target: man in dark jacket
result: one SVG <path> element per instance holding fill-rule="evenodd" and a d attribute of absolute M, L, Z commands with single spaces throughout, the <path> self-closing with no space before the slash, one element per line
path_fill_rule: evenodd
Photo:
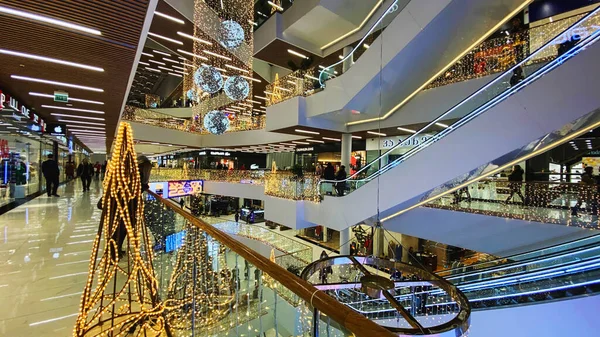
<path fill-rule="evenodd" d="M 46 182 L 46 191 L 48 196 L 54 196 L 58 197 L 57 192 L 59 181 L 59 167 L 56 161 L 53 159 L 53 155 L 49 154 L 46 161 L 42 162 L 42 172 L 45 178 Z"/>
<path fill-rule="evenodd" d="M 337 173 L 335 177 L 335 180 L 339 182 L 336 183 L 336 187 L 337 195 L 339 196 L 343 196 L 346 185 L 346 181 L 345 180 L 347 176 L 344 165 L 342 165 Z"/>
<path fill-rule="evenodd" d="M 84 158 L 82 164 L 81 162 L 77 169 L 77 174 L 80 178 L 82 182 L 84 192 L 89 190 L 92 178 L 94 175 L 94 169 L 93 165 L 89 162 L 87 158 Z"/>

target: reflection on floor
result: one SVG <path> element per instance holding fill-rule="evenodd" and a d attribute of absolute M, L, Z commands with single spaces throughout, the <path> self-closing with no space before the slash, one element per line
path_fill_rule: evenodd
<path fill-rule="evenodd" d="M 90 192 L 83 193 L 79 182 L 71 182 L 59 187 L 60 198 L 41 196 L 0 216 L 1 231 L 0 239 L 0 302 L 5 304 L 0 307 L 0 335 L 13 337 L 24 336 L 71 336 L 79 305 L 81 293 L 85 285 L 92 241 L 98 229 L 100 211 L 95 206 L 101 195 L 101 183 L 94 179 Z"/>
<path fill-rule="evenodd" d="M 560 224 L 585 228 L 596 229 L 600 229 L 599 219 L 597 215 L 593 215 L 585 211 L 585 202 L 582 206 L 582 209 L 577 216 L 572 216 L 571 211 L 567 209 L 527 206 L 520 203 L 510 203 L 483 201 L 474 200 L 470 202 L 464 200 L 454 205 L 452 197 L 443 197 L 427 205 L 427 207 L 439 208 L 472 213 L 531 221 Z M 567 204 L 574 205 L 575 201 L 571 201 Z"/>

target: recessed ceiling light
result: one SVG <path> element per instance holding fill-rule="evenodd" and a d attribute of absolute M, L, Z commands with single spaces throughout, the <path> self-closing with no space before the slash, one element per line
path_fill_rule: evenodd
<path fill-rule="evenodd" d="M 167 74 L 178 77 L 182 77 L 182 75 L 176 73 L 170 72 Z"/>
<path fill-rule="evenodd" d="M 102 111 L 85 109 L 73 108 L 58 106 L 45 105 L 41 105 L 41 107 L 46 108 L 56 109 L 63 110 L 74 111 L 90 113 L 98 114 L 102 114 L 106 113 Z"/>
<path fill-rule="evenodd" d="M 154 60 L 150 60 L 148 61 L 156 64 L 159 64 L 165 66 L 166 64 L 166 63 Z"/>
<path fill-rule="evenodd" d="M 16 75 L 11 75 L 11 78 L 28 81 L 40 83 L 50 84 L 55 85 L 73 88 L 91 91 L 98 92 L 104 92 L 104 90 L 99 88 L 90 87 L 73 84 L 67 83 L 48 80 L 28 77 Z"/>
<path fill-rule="evenodd" d="M 250 71 L 237 67 L 233 66 L 234 65 L 225 64 L 225 67 L 236 70 L 247 73 Z"/>
<path fill-rule="evenodd" d="M 336 141 L 341 141 L 341 139 L 332 138 L 326 137 L 322 137 L 322 139 Z"/>
<path fill-rule="evenodd" d="M 157 67 L 157 68 L 168 71 L 172 71 L 170 70 L 172 69 L 164 67 L 160 66 Z"/>
<path fill-rule="evenodd" d="M 302 58 L 308 59 L 309 58 L 305 55 L 301 53 L 295 51 L 291 49 L 288 49 L 287 52 L 293 55 L 298 56 Z"/>
<path fill-rule="evenodd" d="M 297 86 L 297 83 L 293 81 L 289 80 L 286 81 L 286 82 L 293 85 Z"/>
<path fill-rule="evenodd" d="M 261 83 L 261 80 L 253 78 L 248 76 L 243 75 L 239 75 L 243 78 L 259 83 Z"/>
<path fill-rule="evenodd" d="M 154 53 L 160 54 L 165 56 L 169 56 L 170 58 L 171 54 L 157 50 L 153 50 Z"/>
<path fill-rule="evenodd" d="M 107 133 L 104 131 L 90 130 L 78 129 L 74 129 L 68 128 L 68 131 L 74 133 L 81 133 L 96 134 L 101 135 Z"/>
<path fill-rule="evenodd" d="M 370 47 L 368 44 L 364 43 L 363 46 L 366 50 L 367 49 Z"/>
<path fill-rule="evenodd" d="M 180 24 L 184 24 L 186 23 L 182 20 L 169 15 L 165 14 L 161 12 L 155 11 L 154 14 L 170 20 L 176 22 Z"/>
<path fill-rule="evenodd" d="M 95 35 L 102 35 L 100 31 L 98 30 L 71 23 L 45 16 L 38 15 L 30 12 L 26 12 L 2 6 L 0 6 L 0 13 L 4 13 L 21 17 L 33 20 L 47 23 L 55 25 L 62 27 L 80 31 Z"/>
<path fill-rule="evenodd" d="M 104 123 L 100 123 L 88 122 L 73 120 L 67 120 L 59 119 L 58 122 L 67 123 L 81 124 L 90 125 L 97 125 L 102 126 L 106 124 Z"/>
<path fill-rule="evenodd" d="M 384 133 L 381 133 L 372 131 L 368 131 L 366 132 L 373 135 L 382 136 L 388 136 Z"/>
<path fill-rule="evenodd" d="M 434 124 L 436 125 L 443 128 L 448 128 L 449 126 L 443 123 L 441 123 L 438 122 Z"/>
<path fill-rule="evenodd" d="M 221 55 L 207 50 L 203 50 L 204 53 L 217 57 L 230 61 L 232 60 L 232 59 L 226 56 Z"/>
<path fill-rule="evenodd" d="M 51 115 L 61 117 L 76 118 L 94 120 L 102 121 L 106 120 L 104 118 L 96 117 L 89 117 L 85 116 L 73 115 L 65 114 L 51 113 Z"/>
<path fill-rule="evenodd" d="M 43 56 L 36 55 L 14 51 L 4 49 L 0 49 L 0 54 L 2 54 L 20 57 L 42 61 L 53 63 L 85 69 L 87 70 L 91 70 L 100 72 L 104 72 L 104 68 L 92 66 L 79 63 L 62 60 Z"/>
<path fill-rule="evenodd" d="M 69 96 L 68 101 L 87 103 L 100 105 L 104 105 L 104 102 L 89 100 L 70 97 Z M 29 95 L 34 96 L 49 98 L 54 98 L 54 95 L 50 94 L 46 94 L 34 92 L 29 92 Z"/>
<path fill-rule="evenodd" d="M 105 128 L 103 127 L 98 127 L 86 126 L 78 125 L 66 124 L 70 131 L 71 130 L 92 130 L 105 130 Z M 76 129 L 77 128 L 86 128 L 84 129 Z M 71 129 L 71 128 L 75 128 L 75 129 Z"/>
<path fill-rule="evenodd" d="M 204 56 L 200 55 L 190 52 L 181 49 L 177 49 L 177 51 L 187 55 L 202 59 L 203 60 L 208 60 L 208 58 Z"/>
<path fill-rule="evenodd" d="M 154 55 L 149 53 L 142 52 L 141 54 L 149 57 L 154 57 Z"/>
<path fill-rule="evenodd" d="M 325 142 L 321 140 L 307 139 L 305 140 L 308 142 L 319 143 L 323 143 Z"/>
<path fill-rule="evenodd" d="M 269 99 L 267 98 L 262 96 L 254 95 L 255 98 L 261 99 L 266 101 Z"/>
<path fill-rule="evenodd" d="M 320 133 L 318 132 L 306 130 L 299 129 L 295 129 L 295 132 L 301 133 L 312 134 L 319 135 Z"/>
<path fill-rule="evenodd" d="M 140 61 L 139 64 L 141 64 L 145 66 L 150 66 L 150 64 L 145 62 Z"/>
<path fill-rule="evenodd" d="M 271 1 L 267 1 L 269 5 L 270 5 L 276 9 L 280 11 L 283 11 L 284 9 L 284 8 L 276 4 Z"/>
<path fill-rule="evenodd" d="M 416 131 L 411 129 L 401 127 L 397 127 L 397 129 L 403 131 L 411 133 L 416 133 Z"/>
<path fill-rule="evenodd" d="M 292 141 L 292 143 L 304 145 L 308 145 L 311 143 L 306 142 L 294 141 Z"/>
<path fill-rule="evenodd" d="M 184 37 L 209 45 L 212 45 L 212 42 L 198 38 L 194 36 L 181 32 L 178 31 L 177 34 Z"/>
<path fill-rule="evenodd" d="M 183 45 L 184 44 L 180 41 L 173 39 L 157 34 L 150 32 L 148 32 L 148 36 L 149 35 L 153 37 L 159 38 L 179 45 Z"/>
<path fill-rule="evenodd" d="M 160 72 L 158 73 L 162 72 L 160 70 L 148 67 L 145 67 L 145 69 L 155 72 Z"/>
<path fill-rule="evenodd" d="M 343 55 L 338 55 L 338 57 L 341 61 L 343 59 Z"/>
<path fill-rule="evenodd" d="M 162 59 L 166 61 L 171 63 L 180 64 L 180 62 L 175 60 L 170 59 L 163 57 Z"/>

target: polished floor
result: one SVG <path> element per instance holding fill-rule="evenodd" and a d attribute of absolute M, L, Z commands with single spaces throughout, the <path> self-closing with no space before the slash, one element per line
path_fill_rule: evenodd
<path fill-rule="evenodd" d="M 79 305 L 80 297 L 86 281 L 91 245 L 98 228 L 100 212 L 95 206 L 101 195 L 101 183 L 97 180 L 93 180 L 90 192 L 82 193 L 79 181 L 67 183 L 59 188 L 60 197 L 41 196 L 0 216 L 1 231 L 0 236 L 0 304 L 0 336 L 18 337 L 23 336 L 71 336 Z"/>

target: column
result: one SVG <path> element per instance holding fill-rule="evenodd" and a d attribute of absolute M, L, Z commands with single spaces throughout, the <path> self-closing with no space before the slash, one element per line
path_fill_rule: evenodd
<path fill-rule="evenodd" d="M 350 161 L 352 149 L 352 135 L 350 134 L 342 134 L 341 151 L 341 164 L 345 166 L 346 170 L 346 172 L 350 172 Z"/>
<path fill-rule="evenodd" d="M 328 228 L 324 226 L 322 226 L 322 234 L 323 238 L 322 240 L 323 242 L 327 242 L 328 240 Z"/>
<path fill-rule="evenodd" d="M 350 237 L 350 227 L 347 227 L 347 228 L 340 230 L 340 240 L 339 245 L 340 243 L 340 254 L 343 255 L 349 255 L 350 253 L 350 241 L 349 243 Z"/>
<path fill-rule="evenodd" d="M 380 223 L 377 223 L 374 228 L 373 241 L 373 255 L 376 257 L 383 257 L 385 254 L 384 235 L 384 231 Z"/>
<path fill-rule="evenodd" d="M 344 73 L 352 66 L 353 60 L 353 55 L 351 55 L 351 56 L 344 60 L 342 66 L 342 73 Z M 343 48 L 343 53 L 342 55 L 344 58 L 352 52 L 352 46 L 347 46 Z"/>

